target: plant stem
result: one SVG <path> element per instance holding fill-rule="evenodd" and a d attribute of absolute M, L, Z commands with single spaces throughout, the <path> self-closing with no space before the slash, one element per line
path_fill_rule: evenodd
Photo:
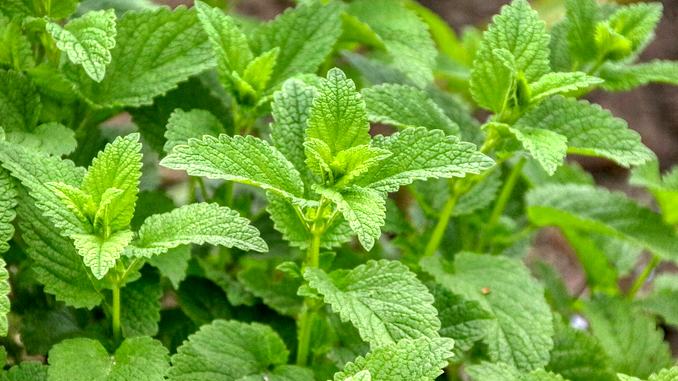
<path fill-rule="evenodd" d="M 209 198 L 207 190 L 204 181 L 202 177 L 196 177 L 198 185 L 202 199 L 203 202 L 208 202 Z"/>
<path fill-rule="evenodd" d="M 645 267 L 642 272 L 634 281 L 627 295 L 628 299 L 633 299 L 636 295 L 638 291 L 642 288 L 651 274 L 661 261 L 659 257 L 653 255 Z"/>
<path fill-rule="evenodd" d="M 298 319 L 298 343 L 296 363 L 300 366 L 306 366 L 310 350 L 310 346 L 312 325 L 315 313 L 315 307 L 312 299 L 307 297 L 304 301 L 300 315 Z M 320 239 L 322 232 L 315 229 L 316 225 L 315 222 L 311 231 L 312 235 L 308 246 L 306 259 L 304 264 L 304 268 L 315 268 L 319 267 Z"/>
<path fill-rule="evenodd" d="M 112 296 L 113 300 L 112 305 L 112 328 L 114 341 L 117 343 L 120 343 L 121 337 L 121 299 L 120 286 L 116 283 L 113 287 L 112 292 Z"/>
<path fill-rule="evenodd" d="M 453 191 L 453 193 L 444 206 L 441 212 L 437 223 L 425 249 L 424 256 L 432 256 L 437 250 L 441 242 L 450 220 L 459 197 L 459 193 Z"/>

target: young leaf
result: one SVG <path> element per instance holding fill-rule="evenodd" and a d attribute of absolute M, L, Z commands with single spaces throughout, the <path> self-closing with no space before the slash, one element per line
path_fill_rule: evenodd
<path fill-rule="evenodd" d="M 63 27 L 55 23 L 48 23 L 46 29 L 56 41 L 57 48 L 66 53 L 70 61 L 75 64 L 80 64 L 88 75 L 96 82 L 101 82 L 105 75 L 106 67 L 111 61 L 111 55 L 110 50 L 116 45 L 116 17 L 113 9 L 89 12 L 78 18 L 72 20 Z"/>
<path fill-rule="evenodd" d="M 114 267 L 117 260 L 134 237 L 133 232 L 127 230 L 123 231 L 119 231 L 105 238 L 96 235 L 84 234 L 74 234 L 70 235 L 78 252 L 83 258 L 85 265 L 89 267 L 96 279 L 102 279 L 111 268 Z"/>
<path fill-rule="evenodd" d="M 395 344 L 403 339 L 430 338 L 437 338 L 440 325 L 433 303 L 433 298 L 424 285 L 402 264 L 396 261 L 380 260 L 382 261 L 370 261 L 351 270 L 338 270 L 328 274 L 322 270 L 309 268 L 305 271 L 304 276 L 312 288 L 318 291 L 344 322 L 350 321 L 359 331 L 361 338 L 369 343 L 373 349 Z"/>
<path fill-rule="evenodd" d="M 504 126 L 508 131 L 513 134 L 523 147 L 544 169 L 549 175 L 553 175 L 558 168 L 563 162 L 567 154 L 567 138 L 559 133 L 547 129 L 527 127 L 521 124 L 516 124 L 517 127 Z"/>
<path fill-rule="evenodd" d="M 276 48 L 280 49 L 277 61 L 269 82 L 273 85 L 280 83 L 296 74 L 315 72 L 331 51 L 341 32 L 341 24 L 340 15 L 342 7 L 339 2 L 331 2 L 327 5 L 317 2 L 307 5 L 302 5 L 288 10 L 274 20 L 258 28 L 250 38 L 250 45 L 255 53 L 261 54 Z"/>
<path fill-rule="evenodd" d="M 166 252 L 170 249 L 185 244 L 202 244 L 206 243 L 231 247 L 237 247 L 243 250 L 267 251 L 267 245 L 259 236 L 258 230 L 249 224 L 248 220 L 242 217 L 234 210 L 214 204 L 198 203 L 184 206 L 167 213 L 153 215 L 145 220 L 138 233 L 139 237 L 130 248 L 129 255 L 148 257 Z"/>
<path fill-rule="evenodd" d="M 654 60 L 649 62 L 631 65 L 620 63 L 609 63 L 602 66 L 598 74 L 605 82 L 600 86 L 609 91 L 627 91 L 639 86 L 651 83 L 662 83 L 674 85 L 678 85 L 678 63 L 674 61 L 658 60 Z"/>
<path fill-rule="evenodd" d="M 567 20 L 566 23 L 566 38 L 569 51 L 574 67 L 579 67 L 583 64 L 593 60 L 598 52 L 597 46 L 595 40 L 595 32 L 596 24 L 599 20 L 599 7 L 596 0 L 567 0 L 565 4 Z"/>
<path fill-rule="evenodd" d="M 514 0 L 511 4 L 502 8 L 500 15 L 494 17 L 492 23 L 484 34 L 481 44 L 476 54 L 470 80 L 470 89 L 474 99 L 479 105 L 496 113 L 501 113 L 505 107 L 511 90 L 514 75 L 511 70 L 502 64 L 496 53 L 500 48 L 512 54 L 515 64 L 515 71 L 523 74 L 528 82 L 534 82 L 549 71 L 549 37 L 544 22 L 540 20 L 536 11 L 532 10 L 527 0 Z"/>
<path fill-rule="evenodd" d="M 360 0 L 351 2 L 348 12 L 367 24 L 380 38 L 388 54 L 393 66 L 398 70 L 404 73 L 419 87 L 425 87 L 431 83 L 433 78 L 432 71 L 434 67 L 437 53 L 426 24 L 412 11 L 406 8 L 402 1 L 378 0 Z"/>
<path fill-rule="evenodd" d="M 176 109 L 170 116 L 167 125 L 165 133 L 166 142 L 163 150 L 169 154 L 174 146 L 187 144 L 188 140 L 192 138 L 200 139 L 205 135 L 216 136 L 226 132 L 222 124 L 213 114 L 206 110 L 194 109 L 187 111 L 180 109 Z"/>
<path fill-rule="evenodd" d="M 558 375 L 539 369 L 527 373 L 523 373 L 512 366 L 502 362 L 496 363 L 490 363 L 484 362 L 480 364 L 471 366 L 466 369 L 467 373 L 471 376 L 474 381 L 568 381 Z"/>
<path fill-rule="evenodd" d="M 645 47 L 650 40 L 654 37 L 654 31 L 661 17 L 662 11 L 662 3 L 654 2 L 652 3 L 644 3 L 634 4 L 622 7 L 609 17 L 607 24 L 617 33 L 630 42 L 630 46 L 631 52 L 636 52 Z"/>
<path fill-rule="evenodd" d="M 139 134 L 134 133 L 126 136 L 117 138 L 110 144 L 94 159 L 83 180 L 82 190 L 91 196 L 98 206 L 104 201 L 103 197 L 110 188 L 115 188 L 123 191 L 108 207 L 107 213 L 108 219 L 108 227 L 114 231 L 128 228 L 133 215 L 139 188 L 139 180 L 141 176 L 142 157 L 139 139 Z"/>
<path fill-rule="evenodd" d="M 592 156 L 601 156 L 612 160 L 625 167 L 641 164 L 652 159 L 654 155 L 647 147 L 643 145 L 638 134 L 629 128 L 624 120 L 612 116 L 609 111 L 603 109 L 599 106 L 588 102 L 560 96 L 555 96 L 547 99 L 521 117 L 514 125 L 515 129 L 533 128 L 537 127 L 557 133 L 567 138 L 568 153 Z"/>
<path fill-rule="evenodd" d="M 423 128 L 408 128 L 400 132 L 387 137 L 378 136 L 373 139 L 372 146 L 392 152 L 392 154 L 356 180 L 356 184 L 381 191 L 390 192 L 397 190 L 400 186 L 409 184 L 416 180 L 424 180 L 430 178 L 440 178 L 463 177 L 469 173 L 477 174 L 493 165 L 493 160 L 477 151 L 475 146 L 471 143 L 461 142 L 455 136 L 445 136 L 442 131 Z"/>
<path fill-rule="evenodd" d="M 8 242 L 13 237 L 15 229 L 12 223 L 16 216 L 15 207 L 17 203 L 17 194 L 14 183 L 9 173 L 0 167 L 0 253 L 3 253 L 10 249 Z"/>
<path fill-rule="evenodd" d="M 421 264 L 423 269 L 434 277 L 437 283 L 468 300 L 477 302 L 496 318 L 483 339 L 488 347 L 490 360 L 504 362 L 522 371 L 529 371 L 543 367 L 548 363 L 550 351 L 553 345 L 552 335 L 554 331 L 551 312 L 544 298 L 544 290 L 530 275 L 524 265 L 513 259 L 465 253 L 455 255 L 454 272 L 448 272 L 445 265 L 440 258 L 431 257 L 423 260 Z"/>
<path fill-rule="evenodd" d="M 619 193 L 612 193 L 604 189 L 583 185 L 547 185 L 535 189 L 529 192 L 527 198 L 528 209 L 527 213 L 532 222 L 539 226 L 553 225 L 585 231 L 596 232 L 624 239 L 633 242 L 646 248 L 665 259 L 675 260 L 678 252 L 678 238 L 673 228 L 663 222 L 661 216 L 648 209 L 641 206 L 630 199 Z"/>
<path fill-rule="evenodd" d="M 101 82 L 93 82 L 80 78 L 80 90 L 87 99 L 96 105 L 103 107 L 120 107 L 129 106 L 136 107 L 152 103 L 153 98 L 175 88 L 178 83 L 213 66 L 213 56 L 205 34 L 200 26 L 195 11 L 180 7 L 173 10 L 163 7 L 154 10 L 134 11 L 126 12 L 118 22 L 115 48 L 111 50 L 112 59 L 106 71 L 106 75 Z"/>
<path fill-rule="evenodd" d="M 362 246 L 369 251 L 381 234 L 381 228 L 385 221 L 385 198 L 383 193 L 369 188 L 355 187 L 351 187 L 339 192 L 333 189 L 325 188 L 319 188 L 318 192 L 334 203 L 337 209 L 342 215 L 358 238 Z"/>
<path fill-rule="evenodd" d="M 309 381 L 314 379 L 312 372 L 307 369 L 286 365 L 289 353 L 282 339 L 270 327 L 257 323 L 250 324 L 233 321 L 216 320 L 210 324 L 201 327 L 199 331 L 188 338 L 172 358 L 172 366 L 168 379 L 172 381 L 221 381 L 254 379 Z M 287 377 L 294 374 L 297 378 Z"/>
<path fill-rule="evenodd" d="M 307 138 L 319 139 L 328 145 L 333 155 L 343 150 L 359 145 L 369 143 L 370 139 L 369 131 L 370 129 L 365 108 L 365 103 L 361 96 L 356 90 L 354 82 L 350 79 L 339 69 L 334 68 L 327 72 L 327 79 L 323 80 L 318 94 L 314 99 L 310 111 L 306 133 Z"/>
<path fill-rule="evenodd" d="M 663 333 L 657 329 L 655 321 L 651 317 L 644 315 L 626 301 L 608 298 L 592 300 L 586 304 L 584 312 L 589 321 L 593 334 L 599 341 L 604 350 L 610 359 L 615 371 L 639 377 L 647 377 L 652 373 L 673 364 L 669 348 L 663 337 Z"/>
<path fill-rule="evenodd" d="M 363 89 L 362 93 L 365 99 L 369 119 L 373 122 L 393 125 L 400 128 L 411 127 L 425 127 L 430 130 L 439 129 L 450 135 L 457 135 L 459 131 L 459 126 L 447 117 L 441 108 L 423 91 L 410 86 L 394 84 L 384 84 Z"/>
<path fill-rule="evenodd" d="M 365 370 L 368 370 L 373 380 L 388 381 L 399 381 L 403 380 L 414 381 L 431 381 L 443 373 L 442 369 L 447 366 L 448 362 L 452 355 L 453 340 L 445 338 L 419 338 L 417 339 L 403 339 L 397 342 L 374 350 L 363 357 L 359 357 L 352 362 L 347 364 L 342 371 L 334 374 L 334 381 L 345 381 L 349 380 Z"/>
<path fill-rule="evenodd" d="M 65 340 L 53 347 L 49 353 L 49 381 L 112 381 L 130 379 L 136 379 L 148 381 L 163 381 L 169 369 L 169 352 L 160 342 L 148 337 L 139 337 L 125 340 L 111 357 L 105 349 L 98 341 L 86 338 L 78 338 Z"/>
<path fill-rule="evenodd" d="M 304 196 L 304 187 L 299 173 L 289 161 L 276 149 L 264 141 L 252 136 L 233 136 L 222 135 L 218 137 L 204 136 L 202 140 L 192 139 L 185 145 L 176 146 L 171 153 L 162 160 L 160 164 L 171 169 L 185 169 L 189 175 L 228 180 L 253 185 L 276 193 L 284 197 L 294 200 Z"/>
<path fill-rule="evenodd" d="M 604 82 L 605 81 L 597 77 L 590 76 L 582 72 L 555 72 L 546 74 L 530 85 L 531 101 L 536 103 L 552 95 L 574 93 L 580 91 L 589 89 Z"/>

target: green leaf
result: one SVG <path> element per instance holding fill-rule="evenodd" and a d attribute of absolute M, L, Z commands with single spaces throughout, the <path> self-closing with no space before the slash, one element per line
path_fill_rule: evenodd
<path fill-rule="evenodd" d="M 388 124 L 401 128 L 410 127 L 425 127 L 431 130 L 436 129 L 444 131 L 447 135 L 457 135 L 459 131 L 459 126 L 447 117 L 442 109 L 423 91 L 410 86 L 394 84 L 384 84 L 362 89 L 362 95 L 364 96 L 370 122 Z"/>
<path fill-rule="evenodd" d="M 303 273 L 311 288 L 318 291 L 344 322 L 350 321 L 358 330 L 362 339 L 368 342 L 373 349 L 395 344 L 404 339 L 429 338 L 437 338 L 440 325 L 435 308 L 433 306 L 434 299 L 427 289 L 406 266 L 396 261 L 379 260 L 381 261 L 370 261 L 351 270 L 338 270 L 328 274 L 322 270 L 309 268 Z"/>
<path fill-rule="evenodd" d="M 142 146 L 139 141 L 139 134 L 135 133 L 122 137 L 118 137 L 94 158 L 83 180 L 82 190 L 92 196 L 95 203 L 100 205 L 103 201 L 103 196 L 109 188 L 117 188 L 123 192 L 116 200 L 108 206 L 108 227 L 114 231 L 128 228 L 133 215 L 139 188 L 139 180 L 141 175 L 142 157 L 141 150 Z"/>
<path fill-rule="evenodd" d="M 222 133 L 226 132 L 221 122 L 212 114 L 207 110 L 193 109 L 189 111 L 185 111 L 181 109 L 176 109 L 170 116 L 167 125 L 165 133 L 166 142 L 164 146 L 164 151 L 168 153 L 171 152 L 172 148 L 178 145 L 187 144 L 188 140 L 192 138 L 201 139 L 204 135 L 217 136 Z"/>
<path fill-rule="evenodd" d="M 6 268 L 6 264 L 4 260 L 0 257 L 0 336 L 7 336 L 8 332 L 9 324 L 8 319 L 8 315 L 10 311 L 10 301 L 9 297 L 11 290 L 9 280 L 9 273 Z"/>
<path fill-rule="evenodd" d="M 242 74 L 247 66 L 253 59 L 253 55 L 248 44 L 246 36 L 240 29 L 233 18 L 227 15 L 220 9 L 210 7 L 201 1 L 197 1 L 195 6 L 202 27 L 206 33 L 217 59 L 217 70 L 223 85 L 227 88 L 232 87 L 232 73 L 234 72 Z"/>
<path fill-rule="evenodd" d="M 119 231 L 105 238 L 89 234 L 72 234 L 71 237 L 78 252 L 83 258 L 85 265 L 90 268 L 95 278 L 102 279 L 111 268 L 115 266 L 117 260 L 134 237 L 134 233 L 128 230 L 124 231 Z"/>
<path fill-rule="evenodd" d="M 583 72 L 574 71 L 576 72 L 558 72 L 548 73 L 539 78 L 536 82 L 530 84 L 531 98 L 531 102 L 538 102 L 550 96 L 558 94 L 569 94 L 573 93 L 579 95 L 581 91 L 590 89 L 605 82 L 601 78 L 590 76 Z"/>
<path fill-rule="evenodd" d="M 17 194 L 14 183 L 9 173 L 0 167 L 0 253 L 6 252 L 10 247 L 8 243 L 14 235 L 15 230 L 12 222 L 16 216 L 15 207 L 17 203 Z"/>
<path fill-rule="evenodd" d="M 111 50 L 112 59 L 106 71 L 106 77 L 99 83 L 80 77 L 79 89 L 90 102 L 101 107 L 119 107 L 130 106 L 135 107 L 151 104 L 153 98 L 177 87 L 178 83 L 213 66 L 214 60 L 207 38 L 200 25 L 195 11 L 180 7 L 173 10 L 163 7 L 154 10 L 134 11 L 126 12 L 118 22 L 115 48 Z"/>
<path fill-rule="evenodd" d="M 678 84 L 678 62 L 663 60 L 653 60 L 648 62 L 633 65 L 608 63 L 602 66 L 598 74 L 601 78 L 605 80 L 601 87 L 609 91 L 627 91 L 639 86 L 645 85 L 651 83 L 661 83 L 674 85 Z"/>
<path fill-rule="evenodd" d="M 471 376 L 474 381 L 567 381 L 559 375 L 548 372 L 542 369 L 538 369 L 528 373 L 522 373 L 512 366 L 502 362 L 493 363 L 484 362 L 478 365 L 472 365 L 466 369 L 467 373 Z"/>
<path fill-rule="evenodd" d="M 437 283 L 470 301 L 474 301 L 495 317 L 483 340 L 488 345 L 488 354 L 491 360 L 507 363 L 522 371 L 528 371 L 540 368 L 548 363 L 550 351 L 553 345 L 552 337 L 554 332 L 551 312 L 544 298 L 544 290 L 531 276 L 523 264 L 513 259 L 465 253 L 455 255 L 454 272 L 446 271 L 446 265 L 440 258 L 432 257 L 424 259 L 421 263 L 423 269 L 434 277 Z"/>
<path fill-rule="evenodd" d="M 0 380 L 5 381 L 48 381 L 48 367 L 40 362 L 32 361 L 26 361 L 12 367 L 7 371 L 0 374 Z"/>
<path fill-rule="evenodd" d="M 140 279 L 124 286 L 121 291 L 121 325 L 123 336 L 127 338 L 141 336 L 155 336 L 158 332 L 158 323 L 160 320 L 161 298 L 163 295 L 163 289 L 157 276 L 145 276 Z"/>
<path fill-rule="evenodd" d="M 307 171 L 305 162 L 304 143 L 308 118 L 311 105 L 318 89 L 293 78 L 282 85 L 282 89 L 274 93 L 271 105 L 271 111 L 274 121 L 271 125 L 271 137 L 273 144 L 294 166 L 302 175 Z"/>
<path fill-rule="evenodd" d="M 424 180 L 430 178 L 440 178 L 463 177 L 469 173 L 477 174 L 493 165 L 493 160 L 479 152 L 473 144 L 459 141 L 457 137 L 444 135 L 442 131 L 423 128 L 408 128 L 400 132 L 387 137 L 378 136 L 373 139 L 371 146 L 389 151 L 393 153 L 357 180 L 356 184 L 369 187 L 381 191 L 392 192 L 397 190 L 400 186 L 409 184 L 416 180 Z"/>
<path fill-rule="evenodd" d="M 175 289 L 179 289 L 179 284 L 185 279 L 191 256 L 191 249 L 189 245 L 183 245 L 170 249 L 165 253 L 153 256 L 148 261 L 148 263 L 157 268 L 161 274 L 169 279 Z"/>
<path fill-rule="evenodd" d="M 20 130 L 7 132 L 6 137 L 7 141 L 24 146 L 26 148 L 34 149 L 40 151 L 57 156 L 65 155 L 74 151 L 77 146 L 77 142 L 75 138 L 75 132 L 67 127 L 59 123 L 44 123 L 35 127 L 30 131 L 26 131 Z"/>
<path fill-rule="evenodd" d="M 674 167 L 662 176 L 660 173 L 659 162 L 655 159 L 641 166 L 634 168 L 632 175 L 629 181 L 632 185 L 642 186 L 647 188 L 651 192 L 662 212 L 662 216 L 667 223 L 674 225 L 678 225 L 678 211 L 674 206 L 678 201 L 678 167 Z"/>
<path fill-rule="evenodd" d="M 193 139 L 189 141 L 187 145 L 176 146 L 171 153 L 162 160 L 160 164 L 171 169 L 185 169 L 189 175 L 228 180 L 256 186 L 276 193 L 284 197 L 294 200 L 304 196 L 304 187 L 299 173 L 289 161 L 276 149 L 263 140 L 250 136 L 233 136 L 222 135 L 218 137 L 204 136 L 201 140 Z"/>
<path fill-rule="evenodd" d="M 598 49 L 595 40 L 595 34 L 596 24 L 599 20 L 599 7 L 596 0 L 567 0 L 565 4 L 567 20 L 566 25 L 566 38 L 570 56 L 573 61 L 574 67 L 579 67 L 583 64 L 595 59 Z"/>
<path fill-rule="evenodd" d="M 553 175 L 558 168 L 563 162 L 567 154 L 567 138 L 559 133 L 549 130 L 541 128 L 534 128 L 525 126 L 524 123 L 517 123 L 515 127 L 507 127 L 508 131 L 513 134 L 523 147 L 544 169 L 549 175 Z"/>
<path fill-rule="evenodd" d="M 678 279 L 672 274 L 660 274 L 654 281 L 654 286 L 651 294 L 639 301 L 640 306 L 654 315 L 658 315 L 665 322 L 673 326 L 678 326 L 678 303 L 676 303 L 676 296 L 678 296 Z"/>
<path fill-rule="evenodd" d="M 206 243 L 228 247 L 237 247 L 243 250 L 267 251 L 267 245 L 259 236 L 258 230 L 249 224 L 249 220 L 241 217 L 237 211 L 215 204 L 197 203 L 183 206 L 167 213 L 157 214 L 147 218 L 139 229 L 138 238 L 130 249 L 130 255 L 148 257 L 163 253 L 178 246 L 191 243 L 200 245 Z"/>
<path fill-rule="evenodd" d="M 488 29 L 483 35 L 483 39 L 474 59 L 470 82 L 470 89 L 474 99 L 479 105 L 496 113 L 501 113 L 506 106 L 514 82 L 514 72 L 501 63 L 497 55 L 497 50 L 503 49 L 513 55 L 515 66 L 515 71 L 523 74 L 528 82 L 533 82 L 550 71 L 549 64 L 549 37 L 544 22 L 540 20 L 538 15 L 525 0 L 515 0 L 509 5 L 503 7 L 500 14 L 494 17 Z"/>
<path fill-rule="evenodd" d="M 539 226 L 551 225 L 579 230 L 585 232 L 595 232 L 624 239 L 644 247 L 665 259 L 675 260 L 678 252 L 678 238 L 673 228 L 664 223 L 660 215 L 639 205 L 622 194 L 610 192 L 604 189 L 583 185 L 547 185 L 530 191 L 527 196 L 528 216 L 533 223 Z"/>
<path fill-rule="evenodd" d="M 243 73 L 242 80 L 246 82 L 255 91 L 257 95 L 266 90 L 276 65 L 280 51 L 277 47 L 265 52 L 258 56 L 248 64 Z"/>
<path fill-rule="evenodd" d="M 551 352 L 549 363 L 545 369 L 559 374 L 571 381 L 588 381 L 592 380 L 601 381 L 617 381 L 616 375 L 610 364 L 610 360 L 596 339 L 586 332 L 578 330 L 561 323 L 556 325 L 556 333 L 554 337 L 554 346 Z"/>
<path fill-rule="evenodd" d="M 599 341 L 602 347 L 609 357 L 615 371 L 643 378 L 663 368 L 673 364 L 668 345 L 664 340 L 662 331 L 657 329 L 655 321 L 623 300 L 608 298 L 602 298 L 586 303 L 584 311 L 589 321 L 593 334 Z"/>
<path fill-rule="evenodd" d="M 367 251 L 371 250 L 375 242 L 381 235 L 381 227 L 385 222 L 385 198 L 382 192 L 373 189 L 360 187 L 351 187 L 339 192 L 333 189 L 325 188 L 318 189 L 320 194 L 333 202 L 358 238 L 361 244 Z"/>
<path fill-rule="evenodd" d="M 656 373 L 651 375 L 648 379 L 648 381 L 674 381 L 678 376 L 678 367 L 673 367 L 668 369 L 663 369 Z M 635 377 L 627 376 L 622 374 L 618 374 L 621 381 L 642 381 Z"/>
<path fill-rule="evenodd" d="M 245 262 L 240 262 L 243 269 L 238 272 L 237 278 L 244 288 L 263 301 L 268 306 L 279 313 L 283 315 L 294 317 L 298 316 L 301 306 L 302 299 L 296 294 L 302 283 L 300 279 L 291 277 L 277 270 L 276 265 L 279 261 L 269 260 L 250 260 Z"/>
<path fill-rule="evenodd" d="M 364 370 L 359 372 L 354 375 L 344 379 L 344 381 L 372 381 L 371 373 L 367 370 Z"/>
<path fill-rule="evenodd" d="M 308 118 L 308 128 L 306 132 L 307 138 L 315 138 L 321 140 L 329 146 L 333 155 L 345 149 L 355 146 L 369 143 L 370 139 L 369 131 L 370 129 L 365 108 L 365 103 L 361 96 L 356 90 L 354 82 L 350 79 L 338 68 L 334 68 L 327 72 L 327 79 L 322 81 L 318 94 L 313 101 Z"/>
<path fill-rule="evenodd" d="M 210 324 L 202 327 L 178 348 L 177 352 L 172 358 L 172 368 L 169 375 L 169 381 L 221 381 L 267 379 L 273 381 L 286 381 L 285 377 L 277 377 L 281 373 L 295 372 L 299 377 L 293 380 L 306 381 L 313 380 L 313 373 L 309 370 L 286 365 L 289 353 L 284 343 L 275 331 L 269 327 L 258 323 L 247 324 L 235 321 L 216 320 Z"/>
<path fill-rule="evenodd" d="M 529 111 L 515 123 L 514 127 L 518 129 L 533 128 L 537 127 L 557 133 L 567 138 L 568 153 L 592 156 L 601 156 L 612 160 L 625 167 L 641 164 L 655 157 L 651 151 L 641 143 L 639 134 L 628 127 L 624 120 L 612 116 L 610 112 L 586 101 L 559 96 L 555 96 L 547 99 Z"/>
<path fill-rule="evenodd" d="M 7 21 L 0 16 L 0 62 L 18 71 L 29 69 L 35 67 L 35 60 L 33 56 L 32 46 L 30 41 L 26 35 L 24 35 L 19 20 Z"/>
<path fill-rule="evenodd" d="M 65 340 L 53 347 L 49 353 L 49 368 L 48 373 L 50 381 L 121 381 L 133 379 L 148 381 L 163 381 L 169 369 L 169 352 L 160 342 L 148 337 L 139 337 L 125 340 L 116 351 L 114 355 L 109 355 L 105 348 L 97 341 L 85 338 L 78 338 Z"/>
<path fill-rule="evenodd" d="M 16 131 L 30 132 L 36 126 L 40 112 L 40 97 L 34 85 L 23 75 L 20 72 L 0 70 L 0 126 L 8 133 Z"/>
<path fill-rule="evenodd" d="M 331 2 L 325 6 L 319 2 L 314 2 L 309 5 L 302 5 L 286 11 L 274 20 L 259 27 L 250 38 L 250 45 L 256 54 L 261 54 L 279 47 L 278 59 L 270 79 L 270 84 L 274 85 L 280 83 L 296 74 L 315 72 L 332 50 L 341 33 L 341 22 L 340 15 L 342 8 L 338 2 Z"/>
<path fill-rule="evenodd" d="M 70 61 L 74 64 L 81 65 L 90 78 L 97 82 L 101 82 L 105 78 L 106 67 L 112 60 L 110 50 L 116 46 L 116 17 L 113 9 L 89 12 L 78 18 L 72 20 L 63 27 L 55 23 L 48 23 L 46 29 L 56 41 L 57 48 L 67 54 Z"/>
<path fill-rule="evenodd" d="M 637 52 L 644 48 L 654 37 L 654 31 L 661 18 L 663 8 L 661 3 L 655 2 L 650 3 L 643 3 L 633 4 L 618 8 L 616 12 L 611 15 L 607 21 L 607 23 L 613 30 L 631 43 L 631 52 Z"/>
<path fill-rule="evenodd" d="M 412 11 L 406 8 L 402 1 L 378 0 L 360 0 L 351 2 L 348 12 L 367 24 L 381 39 L 388 55 L 390 63 L 398 70 L 402 71 L 419 87 L 425 87 L 431 83 L 433 79 L 432 70 L 435 65 L 437 53 L 434 43 L 429 33 L 427 25 Z"/>
<path fill-rule="evenodd" d="M 354 361 L 346 365 L 343 370 L 334 375 L 334 381 L 346 381 L 367 369 L 375 381 L 399 381 L 403 380 L 414 381 L 431 381 L 443 373 L 442 369 L 447 366 L 448 360 L 452 355 L 453 340 L 445 338 L 419 338 L 417 339 L 404 339 L 397 342 L 374 350 L 363 357 L 359 357 Z"/>

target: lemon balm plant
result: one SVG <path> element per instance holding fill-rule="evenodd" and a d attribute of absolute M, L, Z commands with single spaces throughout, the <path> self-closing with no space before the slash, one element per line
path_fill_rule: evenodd
<path fill-rule="evenodd" d="M 301 1 L 268 23 L 242 17 L 217 0 L 171 10 L 148 2 L 11 0 L 0 3 L 0 253 L 0 326 L 4 380 L 290 380 L 434 380 L 441 375 L 452 380 L 673 380 L 678 374 L 664 332 L 678 325 L 675 275 L 655 273 L 660 264 L 677 261 L 678 187 L 675 168 L 662 173 L 657 159 L 625 121 L 583 98 L 592 90 L 621 91 L 652 82 L 678 83 L 678 65 L 670 61 L 636 62 L 651 40 L 663 9 L 656 3 L 621 5 L 584 0 L 563 1 L 564 19 L 548 26 L 526 0 L 516 0 L 504 6 L 483 32 L 470 28 L 459 38 L 435 13 L 411 0 Z M 531 249 L 540 258 L 534 236 L 544 227 L 556 227 L 572 249 L 587 281 L 581 292 L 569 292 L 557 271 L 546 263 L 525 257 Z M 648 191 L 654 203 L 646 205 L 596 185 L 588 172 L 564 159 L 570 154 L 600 157 L 631 169 L 630 184 Z M 482 122 L 473 116 L 480 108 L 490 113 Z"/>

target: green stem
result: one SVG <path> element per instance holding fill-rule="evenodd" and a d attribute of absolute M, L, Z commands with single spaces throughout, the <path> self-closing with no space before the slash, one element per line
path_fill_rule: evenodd
<path fill-rule="evenodd" d="M 112 328 L 114 341 L 117 343 L 120 343 L 121 337 L 121 296 L 120 287 L 117 283 L 113 286 L 112 293 Z"/>
<path fill-rule="evenodd" d="M 448 225 L 457 202 L 460 195 L 456 192 L 453 193 L 444 206 L 441 212 L 437 223 L 425 249 L 424 256 L 432 256 L 437 250 L 441 242 Z"/>
<path fill-rule="evenodd" d="M 305 298 L 300 315 L 298 319 L 298 345 L 296 363 L 300 366 L 305 366 L 308 362 L 310 348 L 312 325 L 316 309 L 314 300 L 310 298 Z M 304 268 L 315 268 L 319 267 L 320 239 L 322 232 L 316 228 L 315 222 L 311 231 L 312 236 L 309 242 L 306 259 L 304 264 Z"/>
<path fill-rule="evenodd" d="M 628 299 L 633 299 L 641 288 L 642 288 L 651 274 L 661 261 L 659 257 L 653 255 L 652 257 L 641 273 L 634 281 L 627 295 Z"/>
<path fill-rule="evenodd" d="M 197 181 L 200 192 L 202 199 L 203 202 L 208 202 L 209 198 L 205 183 L 202 177 L 196 177 Z"/>

